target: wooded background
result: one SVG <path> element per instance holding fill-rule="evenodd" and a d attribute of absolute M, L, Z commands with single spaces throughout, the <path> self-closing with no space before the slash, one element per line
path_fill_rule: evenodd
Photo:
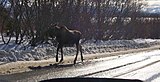
<path fill-rule="evenodd" d="M 15 43 L 19 44 L 23 42 L 24 38 L 30 40 L 41 40 L 45 38 L 38 38 L 40 37 L 44 37 L 49 25 L 52 23 L 58 23 L 64 25 L 65 25 L 70 29 L 76 29 L 81 31 L 83 35 L 83 39 L 107 40 L 116 39 L 122 39 L 145 38 L 160 38 L 160 14 L 158 13 L 148 13 L 143 11 L 143 8 L 148 5 L 141 0 L 0 0 L 0 29 L 3 42 L 7 44 L 14 37 L 16 38 Z"/>

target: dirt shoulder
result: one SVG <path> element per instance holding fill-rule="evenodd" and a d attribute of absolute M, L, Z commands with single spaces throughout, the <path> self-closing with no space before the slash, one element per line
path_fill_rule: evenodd
<path fill-rule="evenodd" d="M 32 70 L 28 68 L 30 67 L 35 67 L 42 66 L 40 67 L 47 66 L 48 66 L 52 64 L 56 64 L 55 60 L 54 58 L 50 58 L 52 59 L 37 61 L 20 61 L 8 63 L 5 63 L 0 65 L 0 75 L 11 74 L 15 73 L 19 73 L 23 72 L 32 71 Z M 122 55 L 124 55 L 128 53 L 135 53 L 139 52 L 148 51 L 160 49 L 160 45 L 155 45 L 157 46 L 152 46 L 147 48 L 131 49 L 127 50 L 112 52 L 103 53 L 89 54 L 85 54 L 84 56 L 84 60 L 85 58 L 84 62 L 87 61 L 91 60 L 96 59 L 107 57 Z M 76 56 L 67 56 L 63 58 L 65 59 L 64 60 L 63 64 L 69 63 L 73 63 L 74 57 Z M 78 61 L 80 61 L 80 55 L 78 58 Z"/>

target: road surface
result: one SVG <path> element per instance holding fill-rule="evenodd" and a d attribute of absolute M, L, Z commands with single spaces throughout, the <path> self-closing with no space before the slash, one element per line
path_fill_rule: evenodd
<path fill-rule="evenodd" d="M 83 63 L 80 62 L 75 65 L 71 64 L 72 63 L 66 64 L 58 64 L 60 65 L 55 64 L 50 66 L 42 67 L 31 67 L 30 69 L 34 70 L 33 71 L 21 73 L 6 75 L 0 75 L 0 81 L 4 81 L 21 82 L 32 82 L 45 80 L 49 79 L 60 78 L 68 78 L 73 77 L 71 78 L 77 77 L 84 78 L 82 77 L 97 78 L 112 78 L 131 79 L 138 79 L 147 82 L 159 82 L 160 80 L 160 68 L 159 70 L 160 64 L 160 50 L 158 49 L 155 50 L 138 52 L 134 53 L 122 54 L 117 54 L 116 56 L 106 57 L 98 59 L 90 60 L 86 61 Z"/>

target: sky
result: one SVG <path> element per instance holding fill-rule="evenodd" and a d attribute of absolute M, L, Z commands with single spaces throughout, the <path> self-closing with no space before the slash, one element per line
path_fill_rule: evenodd
<path fill-rule="evenodd" d="M 145 0 L 148 4 L 150 6 L 160 6 L 160 0 Z"/>
<path fill-rule="evenodd" d="M 148 8 L 147 6 L 144 10 L 150 13 L 160 13 L 160 0 L 145 0 L 148 4 Z"/>

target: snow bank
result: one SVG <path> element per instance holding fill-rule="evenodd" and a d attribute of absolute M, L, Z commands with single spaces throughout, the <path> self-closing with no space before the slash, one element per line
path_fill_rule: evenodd
<path fill-rule="evenodd" d="M 56 54 L 56 47 L 48 45 L 49 44 L 43 44 L 36 47 L 32 47 L 26 42 L 20 45 L 18 45 L 13 43 L 9 43 L 8 45 L 3 44 L 1 40 L 0 43 L 0 62 L 7 62 L 24 61 L 37 60 L 41 60 L 45 59 L 54 58 Z M 153 45 L 159 44 L 160 42 L 160 40 L 156 39 L 134 39 L 132 40 L 110 40 L 106 41 L 98 40 L 99 41 L 91 40 L 86 41 L 82 44 L 83 48 L 83 53 L 86 54 L 102 53 L 109 52 L 113 52 L 122 50 L 133 49 L 138 48 L 149 47 Z M 76 50 L 75 47 L 66 47 L 62 50 L 64 50 L 64 55 L 69 56 L 67 55 L 72 55 L 76 54 Z"/>

